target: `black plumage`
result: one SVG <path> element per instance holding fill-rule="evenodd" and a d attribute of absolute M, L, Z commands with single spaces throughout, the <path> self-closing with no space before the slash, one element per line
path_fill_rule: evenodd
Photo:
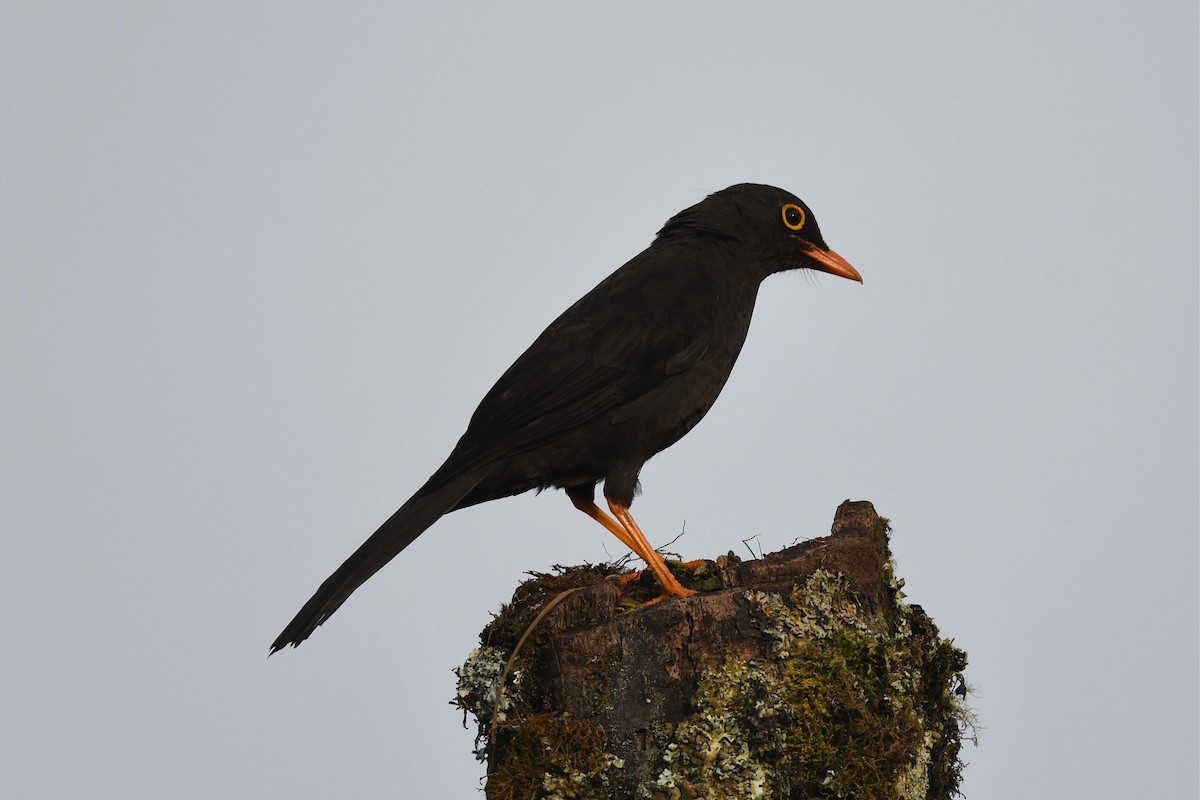
<path fill-rule="evenodd" d="M 745 340 L 760 283 L 773 273 L 802 267 L 861 281 L 858 272 L 826 246 L 812 213 L 802 201 L 779 188 L 742 183 L 718 192 L 669 219 L 649 246 L 561 314 L 505 372 L 480 403 L 452 454 L 422 487 L 328 578 L 271 646 L 271 652 L 302 642 L 357 588 L 443 515 L 467 506 L 536 489 L 564 488 L 574 504 L 605 526 L 645 560 L 669 594 L 689 594 L 669 572 L 629 514 L 641 468 L 649 458 L 678 441 L 708 412 L 725 384 Z M 602 482 L 611 517 L 593 503 L 595 485 Z"/>

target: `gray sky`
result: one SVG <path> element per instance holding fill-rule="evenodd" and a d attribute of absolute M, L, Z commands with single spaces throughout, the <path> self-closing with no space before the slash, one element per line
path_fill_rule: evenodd
<path fill-rule="evenodd" d="M 722 399 L 695 432 L 647 465 L 636 515 L 650 537 L 691 557 L 715 557 L 754 535 L 768 552 L 826 532 L 839 501 L 866 498 L 894 522 L 893 547 L 909 593 L 970 656 L 981 745 L 965 751 L 968 798 L 1194 798 L 1197 786 L 1197 12 L 1196 3 L 821 4 L 428 4 L 417 15 L 389 5 L 43 3 L 9 4 L 0 15 L 0 369 L 0 601 L 0 795 L 23 798 L 473 797 L 482 771 L 451 700 L 455 667 L 527 570 L 606 559 L 623 551 L 558 492 L 499 501 L 449 515 L 365 586 L 303 647 L 266 659 L 267 646 L 319 583 L 441 463 L 488 386 L 558 312 L 645 246 L 668 216 L 732 182 L 759 181 L 793 190 L 812 206 L 828 242 L 862 272 L 866 283 L 783 275 L 765 283 L 749 341 Z"/>

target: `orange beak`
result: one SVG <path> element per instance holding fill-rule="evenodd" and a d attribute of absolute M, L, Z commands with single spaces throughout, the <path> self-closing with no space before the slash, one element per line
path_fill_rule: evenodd
<path fill-rule="evenodd" d="M 832 250 L 823 250 L 815 245 L 810 245 L 805 253 L 815 264 L 814 269 L 837 276 L 863 283 L 863 279 L 857 270 L 848 262 Z"/>

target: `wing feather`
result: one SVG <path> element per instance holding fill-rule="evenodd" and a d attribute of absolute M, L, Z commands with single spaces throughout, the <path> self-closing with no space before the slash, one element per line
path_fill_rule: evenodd
<path fill-rule="evenodd" d="M 719 299 L 714 285 L 699 274 L 693 281 L 680 282 L 678 269 L 663 260 L 677 254 L 656 253 L 652 247 L 610 276 L 555 320 L 501 377 L 479 404 L 455 453 L 470 458 L 505 456 L 526 451 L 609 414 L 615 422 L 623 419 L 621 410 L 656 391 L 697 363 L 711 345 L 714 308 Z"/>

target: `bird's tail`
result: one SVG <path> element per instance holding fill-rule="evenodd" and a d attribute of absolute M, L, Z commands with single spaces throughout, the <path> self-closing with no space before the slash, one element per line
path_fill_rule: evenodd
<path fill-rule="evenodd" d="M 324 582 L 272 644 L 269 650 L 272 654 L 288 645 L 297 646 L 337 610 L 356 589 L 411 543 L 442 516 L 452 510 L 485 476 L 486 472 L 474 471 L 461 474 L 435 483 L 436 475 L 397 511 Z"/>

